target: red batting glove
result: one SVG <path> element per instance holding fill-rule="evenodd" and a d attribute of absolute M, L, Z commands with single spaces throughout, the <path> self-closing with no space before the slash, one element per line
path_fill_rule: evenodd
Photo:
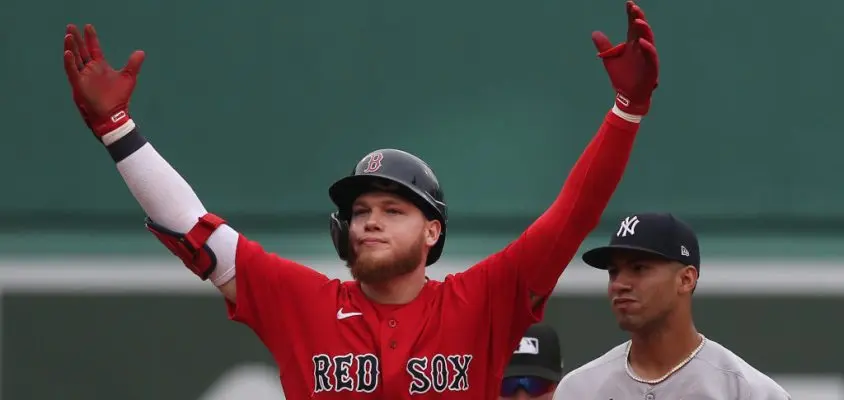
<path fill-rule="evenodd" d="M 651 28 L 646 21 L 643 11 L 632 1 L 627 1 L 626 6 L 628 18 L 628 30 L 626 42 L 613 46 L 607 37 L 600 31 L 593 32 L 592 38 L 610 78 L 613 87 L 617 93 L 615 105 L 618 109 L 625 113 L 636 116 L 643 116 L 647 114 L 650 107 L 652 93 L 658 85 L 658 72 L 659 66 L 657 53 L 654 43 L 654 36 Z"/>
<path fill-rule="evenodd" d="M 75 25 L 68 25 L 64 39 L 64 66 L 72 91 L 73 99 L 85 123 L 100 141 L 108 133 L 113 132 L 132 123 L 128 111 L 129 101 L 135 86 L 137 77 L 145 56 L 144 51 L 135 51 L 130 57 L 125 67 L 118 71 L 114 70 L 104 57 L 94 27 L 90 24 L 85 26 L 85 39 Z"/>

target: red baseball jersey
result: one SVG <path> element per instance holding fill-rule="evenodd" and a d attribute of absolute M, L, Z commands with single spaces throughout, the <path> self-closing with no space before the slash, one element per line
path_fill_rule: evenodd
<path fill-rule="evenodd" d="M 503 371 L 526 328 L 542 318 L 546 298 L 587 234 L 594 228 L 624 170 L 638 126 L 609 113 L 604 124 L 577 163 L 560 195 L 547 211 L 511 244 L 461 273 L 450 275 L 442 282 L 430 280 L 412 302 L 400 306 L 375 304 L 363 294 L 358 283 L 333 280 L 310 268 L 267 252 L 257 243 L 240 235 L 236 256 L 236 303 L 228 303 L 230 318 L 248 325 L 271 352 L 279 368 L 282 387 L 287 397 L 293 399 L 399 399 L 428 397 L 442 399 L 497 399 Z M 533 307 L 531 293 L 544 299 Z"/>

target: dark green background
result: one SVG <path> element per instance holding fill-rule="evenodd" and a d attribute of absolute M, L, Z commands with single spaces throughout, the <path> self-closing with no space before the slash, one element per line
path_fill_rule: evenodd
<path fill-rule="evenodd" d="M 403 147 L 427 159 L 444 183 L 452 217 L 446 256 L 478 257 L 503 246 L 547 206 L 612 102 L 613 93 L 589 38 L 591 30 L 603 29 L 616 41 L 624 36 L 623 1 L 403 1 L 211 2 L 155 0 L 133 3 L 4 0 L 0 18 L 0 256 L 56 256 L 74 264 L 75 255 L 166 255 L 166 251 L 141 229 L 142 214 L 104 153 L 90 136 L 72 104 L 62 68 L 60 40 L 66 23 L 96 23 L 107 56 L 118 66 L 138 47 L 148 53 L 131 109 L 140 128 L 191 183 L 208 207 L 283 255 L 331 255 L 325 218 L 331 210 L 326 188 L 372 148 Z M 626 175 L 589 247 L 603 241 L 617 219 L 629 211 L 669 210 L 692 222 L 701 235 L 704 260 L 714 257 L 843 257 L 844 186 L 839 92 L 844 83 L 836 50 L 844 31 L 839 21 L 844 5 L 828 0 L 759 3 L 716 0 L 705 2 L 641 0 L 657 34 L 662 71 L 652 113 L 645 121 Z M 226 369 L 241 361 L 271 360 L 249 330 L 226 320 L 221 300 L 209 297 L 5 295 L 2 300 L 2 399 L 143 399 L 182 400 L 195 398 Z M 842 298 L 699 298 L 696 310 L 701 330 L 769 373 L 844 373 L 840 363 Z M 579 365 L 622 339 L 602 299 L 554 298 L 548 317 L 561 331 L 567 365 Z"/>
<path fill-rule="evenodd" d="M 404 147 L 430 161 L 446 187 L 455 223 L 468 230 L 518 229 L 552 200 L 571 166 L 612 103 L 612 91 L 590 41 L 590 31 L 602 28 L 616 41 L 624 36 L 624 6 L 622 0 L 512 2 L 508 1 L 203 2 L 154 0 L 117 6 L 101 0 L 78 3 L 7 0 L 0 17 L 0 119 L 3 123 L 0 163 L 4 181 L 0 209 L 3 228 L 135 227 L 142 216 L 103 152 L 90 137 L 72 105 L 61 62 L 61 40 L 65 23 L 96 23 L 108 58 L 120 66 L 136 47 L 148 52 L 132 109 L 141 129 L 191 182 L 210 208 L 246 225 L 274 229 L 324 225 L 324 216 L 330 209 L 326 188 L 371 148 Z M 641 1 L 655 29 L 662 62 L 661 84 L 637 145 L 629 171 L 608 213 L 613 219 L 628 210 L 665 209 L 724 230 L 790 228 L 831 229 L 844 218 L 844 186 L 834 183 L 844 166 L 838 92 L 844 83 L 834 51 L 844 30 L 837 18 L 844 9 L 840 1 L 808 0 L 797 4 L 716 0 L 701 3 Z"/>
<path fill-rule="evenodd" d="M 216 297 L 146 296 L 8 295 L 3 298 L 2 377 L 2 399 L 7 400 L 51 399 L 74 400 L 103 399 L 139 399 L 184 400 L 195 399 L 228 368 L 240 362 L 255 361 L 272 365 L 272 360 L 249 328 L 227 320 L 222 300 Z M 839 358 L 844 351 L 840 340 L 844 335 L 844 326 L 838 323 L 844 303 L 843 297 L 735 298 L 702 297 L 697 300 L 695 310 L 699 329 L 766 373 L 844 374 Z M 569 368 L 583 364 L 624 340 L 624 335 L 616 326 L 604 298 L 554 297 L 549 304 L 546 317 L 558 330 L 563 342 L 564 361 Z"/>

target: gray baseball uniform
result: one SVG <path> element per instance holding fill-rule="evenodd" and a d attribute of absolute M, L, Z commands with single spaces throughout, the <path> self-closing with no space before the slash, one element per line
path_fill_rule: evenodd
<path fill-rule="evenodd" d="M 754 368 L 734 353 L 708 338 L 699 353 L 687 364 L 665 380 L 655 385 L 641 383 L 629 377 L 625 370 L 627 342 L 612 349 L 600 357 L 567 374 L 562 380 L 555 391 L 553 400 L 768 400 L 791 400 L 791 396 L 780 386 L 770 378 Z"/>

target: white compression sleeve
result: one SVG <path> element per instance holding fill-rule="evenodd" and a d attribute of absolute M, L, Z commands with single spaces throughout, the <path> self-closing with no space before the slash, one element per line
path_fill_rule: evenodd
<path fill-rule="evenodd" d="M 181 176 L 154 148 L 150 143 L 146 143 L 132 154 L 117 163 L 117 168 L 131 192 L 148 216 L 157 223 L 177 232 L 187 233 L 207 211 L 192 188 Z M 217 257 L 217 267 L 211 275 L 210 279 L 215 286 L 222 286 L 234 277 L 235 256 L 239 234 L 227 225 L 222 225 L 210 236 L 207 243 Z"/>

